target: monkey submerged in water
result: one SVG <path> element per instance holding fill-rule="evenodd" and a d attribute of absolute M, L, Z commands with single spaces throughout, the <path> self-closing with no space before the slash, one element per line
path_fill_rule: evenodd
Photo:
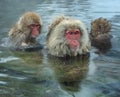
<path fill-rule="evenodd" d="M 111 35 L 110 34 L 111 26 L 110 22 L 106 19 L 101 17 L 102 18 L 99 18 L 95 20 L 91 23 L 91 29 L 90 33 L 91 41 L 92 46 L 96 47 L 101 53 L 106 53 L 111 47 Z"/>
<path fill-rule="evenodd" d="M 90 51 L 91 45 L 89 35 L 87 30 L 86 27 L 82 21 L 74 19 L 72 19 L 68 17 L 64 16 L 61 16 L 59 17 L 55 20 L 53 21 L 49 27 L 48 33 L 47 36 L 47 46 L 49 54 L 60 57 L 63 57 L 68 55 L 69 56 L 75 56 L 88 53 Z"/>
<path fill-rule="evenodd" d="M 33 12 L 28 12 L 24 14 L 19 18 L 19 19 L 17 23 L 10 29 L 9 34 L 9 43 L 10 47 L 17 48 L 25 47 L 27 46 L 31 46 L 35 44 L 36 43 L 36 39 L 39 35 L 40 34 L 42 25 L 41 18 L 37 13 Z"/>

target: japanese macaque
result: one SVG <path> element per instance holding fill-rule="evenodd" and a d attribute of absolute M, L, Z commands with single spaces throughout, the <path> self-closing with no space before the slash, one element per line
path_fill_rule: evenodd
<path fill-rule="evenodd" d="M 34 45 L 36 43 L 36 39 L 38 36 L 40 34 L 42 25 L 41 18 L 37 13 L 33 12 L 28 12 L 24 14 L 23 14 L 19 19 L 17 23 L 10 29 L 9 34 L 10 41 L 9 42 L 11 48 L 11 46 L 17 48 L 18 48 L 20 47 Z"/>
<path fill-rule="evenodd" d="M 100 52 L 105 53 L 109 50 L 108 49 L 112 48 L 111 47 L 111 40 L 110 42 L 111 37 L 110 33 L 111 27 L 111 25 L 109 21 L 101 17 L 102 18 L 99 18 L 95 20 L 91 23 L 91 33 L 90 31 L 91 42 L 92 46 L 97 47 L 95 48 L 99 49 Z"/>
<path fill-rule="evenodd" d="M 75 56 L 88 53 L 90 50 L 91 45 L 90 42 L 89 35 L 85 26 L 83 22 L 79 20 L 72 19 L 68 17 L 62 16 L 59 17 L 54 21 L 53 22 L 49 27 L 47 38 L 47 46 L 49 54 L 60 57 L 69 56 Z"/>

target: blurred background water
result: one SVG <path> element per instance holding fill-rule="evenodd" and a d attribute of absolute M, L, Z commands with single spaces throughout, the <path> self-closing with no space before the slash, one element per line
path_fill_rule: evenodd
<path fill-rule="evenodd" d="M 119 34 L 120 28 L 120 0 L 106 0 L 102 1 L 98 0 L 30 0 L 1 0 L 0 3 L 0 61 L 0 97 L 119 97 L 120 95 L 120 32 Z M 66 15 L 77 19 L 81 19 L 87 26 L 90 32 L 90 23 L 97 18 L 102 17 L 107 18 L 111 22 L 112 26 L 111 34 L 113 37 L 111 41 L 112 43 L 112 47 L 108 53 L 103 55 L 98 55 L 94 53 L 94 48 L 91 50 L 89 58 L 85 56 L 79 59 L 62 59 L 52 58 L 48 57 L 46 51 L 42 50 L 37 52 L 13 52 L 9 50 L 6 46 L 5 42 L 8 37 L 8 31 L 15 23 L 23 13 L 28 11 L 33 11 L 38 13 L 41 17 L 43 21 L 43 27 L 41 35 L 37 39 L 40 43 L 45 44 L 46 37 L 47 31 L 48 26 L 54 18 L 60 15 Z"/>

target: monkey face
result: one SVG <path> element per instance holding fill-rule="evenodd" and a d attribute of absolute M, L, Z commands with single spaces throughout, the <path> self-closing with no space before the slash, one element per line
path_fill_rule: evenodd
<path fill-rule="evenodd" d="M 75 48 L 79 47 L 80 45 L 79 39 L 81 38 L 81 31 L 78 29 L 69 29 L 67 30 L 66 30 L 65 34 L 65 38 L 68 40 L 70 47 Z"/>
<path fill-rule="evenodd" d="M 20 26 L 21 24 L 21 28 L 25 34 L 26 32 L 28 36 L 28 37 L 32 38 L 36 38 L 40 33 L 41 29 L 41 20 L 39 15 L 35 13 L 31 12 L 28 12 L 24 14 L 20 19 L 18 23 Z"/>
<path fill-rule="evenodd" d="M 27 27 L 29 27 L 31 31 L 31 36 L 32 38 L 36 38 L 40 33 L 40 28 L 41 28 L 40 24 L 36 24 L 38 23 L 34 24 L 31 24 Z"/>

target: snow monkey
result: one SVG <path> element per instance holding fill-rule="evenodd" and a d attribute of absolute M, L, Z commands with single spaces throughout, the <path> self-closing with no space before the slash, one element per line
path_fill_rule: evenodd
<path fill-rule="evenodd" d="M 107 19 L 101 17 L 99 18 L 94 20 L 91 24 L 91 29 L 90 33 L 91 41 L 92 46 L 96 47 L 96 48 L 100 50 L 98 51 L 105 53 L 107 51 L 109 51 L 107 50 L 111 48 L 111 40 L 110 42 L 111 37 L 110 32 L 111 28 L 111 24 L 110 23 Z"/>
<path fill-rule="evenodd" d="M 88 31 L 87 31 L 86 27 L 82 21 L 80 20 L 73 19 L 69 17 L 63 16 L 61 16 L 57 18 L 50 24 L 48 31 L 47 38 L 47 46 L 49 54 L 60 57 L 63 57 L 68 55 L 69 56 L 75 56 L 88 53 L 90 51 L 91 45 Z"/>
<path fill-rule="evenodd" d="M 16 24 L 10 29 L 9 33 L 9 37 L 10 41 L 9 42 L 11 48 L 11 46 L 17 48 L 25 46 L 29 46 L 35 44 L 36 40 L 36 39 L 38 36 L 40 34 L 42 25 L 41 18 L 37 13 L 33 12 L 27 12 L 21 16 Z"/>

